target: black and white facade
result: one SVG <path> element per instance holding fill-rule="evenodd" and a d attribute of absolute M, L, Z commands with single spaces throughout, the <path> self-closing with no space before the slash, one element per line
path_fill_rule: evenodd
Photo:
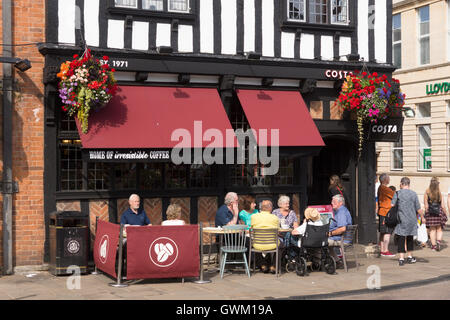
<path fill-rule="evenodd" d="M 298 199 L 298 209 L 302 213 L 307 204 L 329 204 L 327 191 L 328 179 L 331 174 L 340 174 L 351 197 L 352 214 L 359 225 L 359 240 L 363 243 L 376 242 L 374 186 L 375 172 L 375 143 L 367 143 L 360 161 L 356 161 L 356 124 L 345 115 L 341 120 L 334 117 L 333 101 L 337 99 L 341 82 L 346 73 L 363 67 L 363 61 L 370 70 L 390 75 L 394 69 L 392 65 L 392 0 L 108 0 L 47 0 L 47 40 L 39 49 L 45 57 L 46 108 L 45 147 L 47 156 L 45 166 L 45 212 L 47 216 L 55 209 L 58 201 L 81 200 L 81 210 L 89 210 L 89 200 L 108 199 L 110 221 L 118 218 L 117 199 L 127 198 L 131 192 L 137 192 L 144 198 L 161 198 L 163 213 L 173 197 L 188 197 L 190 201 L 190 222 L 198 223 L 199 197 L 216 197 L 220 206 L 227 191 L 235 191 L 243 195 L 272 195 L 276 202 L 279 194 L 287 194 Z M 217 89 L 232 124 L 237 128 L 246 123 L 235 90 L 239 88 L 290 91 L 299 91 L 308 106 L 320 104 L 321 116 L 313 118 L 326 145 L 318 154 L 283 158 L 279 176 L 259 184 L 239 179 L 232 166 L 212 166 L 199 173 L 196 168 L 180 168 L 165 164 L 113 164 L 90 163 L 82 160 L 76 126 L 60 112 L 56 76 L 61 62 L 70 59 L 74 53 L 81 54 L 83 39 L 96 56 L 108 55 L 119 84 L 141 86 L 171 86 L 213 88 Z M 181 179 L 172 184 L 168 180 L 169 172 L 171 178 L 178 175 Z M 289 117 L 280 107 L 280 115 Z"/>

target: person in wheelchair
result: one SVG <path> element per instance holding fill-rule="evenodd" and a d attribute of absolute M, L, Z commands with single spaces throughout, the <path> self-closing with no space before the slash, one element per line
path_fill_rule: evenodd
<path fill-rule="evenodd" d="M 305 220 L 301 226 L 292 231 L 292 236 L 286 252 L 287 260 L 286 265 L 286 269 L 288 272 L 293 269 L 295 269 L 298 275 L 306 275 L 306 265 L 307 261 L 311 262 L 311 269 L 323 269 L 328 273 L 333 274 L 335 271 L 335 263 L 328 251 L 328 235 L 329 225 L 324 225 L 320 218 L 320 214 L 316 208 L 307 208 L 305 211 Z"/>

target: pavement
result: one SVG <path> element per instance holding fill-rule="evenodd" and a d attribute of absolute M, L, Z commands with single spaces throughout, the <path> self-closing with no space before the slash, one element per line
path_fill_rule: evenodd
<path fill-rule="evenodd" d="M 444 243 L 440 252 L 435 252 L 428 248 L 416 248 L 414 255 L 417 259 L 417 263 L 400 267 L 396 258 L 367 257 L 362 246 L 357 247 L 359 266 L 357 270 L 352 253 L 348 256 L 349 270 L 338 269 L 337 274 L 331 275 L 318 271 L 310 272 L 309 276 L 301 277 L 293 273 L 283 273 L 278 278 L 274 275 L 257 272 L 248 278 L 243 270 L 237 270 L 225 274 L 223 280 L 217 271 L 204 271 L 204 280 L 210 280 L 210 283 L 200 284 L 193 282 L 198 279 L 188 278 L 183 282 L 179 279 L 150 279 L 134 281 L 123 281 L 129 286 L 121 288 L 109 286 L 116 281 L 103 273 L 82 275 L 79 279 L 72 276 L 54 276 L 46 271 L 19 271 L 13 275 L 0 277 L 0 300 L 192 300 L 279 300 L 339 299 L 349 295 L 365 294 L 376 291 L 391 290 L 418 286 L 450 280 L 450 228 L 444 232 Z M 395 252 L 393 244 L 391 251 Z"/>

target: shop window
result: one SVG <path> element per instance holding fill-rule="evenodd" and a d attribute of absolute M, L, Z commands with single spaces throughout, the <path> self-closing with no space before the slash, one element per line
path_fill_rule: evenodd
<path fill-rule="evenodd" d="M 187 184 L 188 172 L 189 166 L 185 165 L 176 165 L 172 163 L 165 165 L 165 187 L 168 189 L 183 189 L 187 188 Z"/>
<path fill-rule="evenodd" d="M 419 24 L 418 28 L 419 32 L 419 47 L 420 65 L 430 64 L 430 19 L 429 6 L 425 6 L 418 9 L 418 16 Z"/>
<path fill-rule="evenodd" d="M 96 162 L 92 163 L 88 163 L 88 190 L 106 190 L 111 188 L 110 173 L 111 169 L 110 168 L 110 164 L 106 163 L 99 163 Z"/>
<path fill-rule="evenodd" d="M 396 142 L 392 143 L 391 154 L 392 161 L 391 164 L 391 170 L 403 170 L 403 138 L 401 135 L 400 138 L 399 142 Z"/>
<path fill-rule="evenodd" d="M 190 11 L 189 0 L 115 0 L 115 7 L 121 8 L 140 9 L 148 10 L 153 11 L 163 11 L 174 12 L 189 13 Z"/>
<path fill-rule="evenodd" d="M 59 168 L 60 167 L 59 173 L 60 191 L 77 190 L 83 190 L 83 184 L 82 169 L 83 165 L 81 155 L 81 140 L 61 139 L 59 144 L 60 158 Z"/>
<path fill-rule="evenodd" d="M 137 163 L 119 163 L 114 165 L 114 175 L 115 189 L 117 190 L 136 189 L 136 179 Z"/>
<path fill-rule="evenodd" d="M 417 127 L 418 133 L 418 170 L 422 171 L 423 170 L 432 170 L 432 155 L 431 132 L 431 125 L 421 125 Z"/>
<path fill-rule="evenodd" d="M 401 52 L 402 45 L 401 38 L 401 14 L 397 14 L 393 16 L 393 63 L 395 67 L 400 68 L 401 68 L 402 59 Z"/>
<path fill-rule="evenodd" d="M 157 163 L 144 163 L 140 169 L 139 174 L 139 189 L 144 190 L 158 190 L 162 189 L 163 183 L 162 174 L 163 176 L 163 164 Z"/>
<path fill-rule="evenodd" d="M 280 164 L 279 172 L 275 175 L 273 177 L 273 185 L 294 185 L 294 160 L 292 159 L 280 158 Z"/>
<path fill-rule="evenodd" d="M 189 182 L 190 188 L 205 188 L 212 187 L 216 186 L 215 179 L 214 180 L 215 172 L 215 167 L 213 166 L 203 164 L 199 165 L 194 164 L 190 166 L 190 177 Z"/>
<path fill-rule="evenodd" d="M 417 108 L 418 114 L 418 118 L 430 118 L 431 116 L 431 103 L 420 103 L 422 104 L 418 104 Z"/>

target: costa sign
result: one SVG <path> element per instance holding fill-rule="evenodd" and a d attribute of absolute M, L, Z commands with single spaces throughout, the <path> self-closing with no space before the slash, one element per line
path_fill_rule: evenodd
<path fill-rule="evenodd" d="M 334 70 L 330 69 L 325 71 L 325 75 L 327 78 L 340 80 L 346 78 L 350 73 L 350 71 L 338 70 Z"/>
<path fill-rule="evenodd" d="M 404 118 L 391 118 L 389 119 L 382 120 L 375 123 L 370 124 L 368 140 L 378 142 L 398 142 L 402 134 L 402 129 Z"/>

